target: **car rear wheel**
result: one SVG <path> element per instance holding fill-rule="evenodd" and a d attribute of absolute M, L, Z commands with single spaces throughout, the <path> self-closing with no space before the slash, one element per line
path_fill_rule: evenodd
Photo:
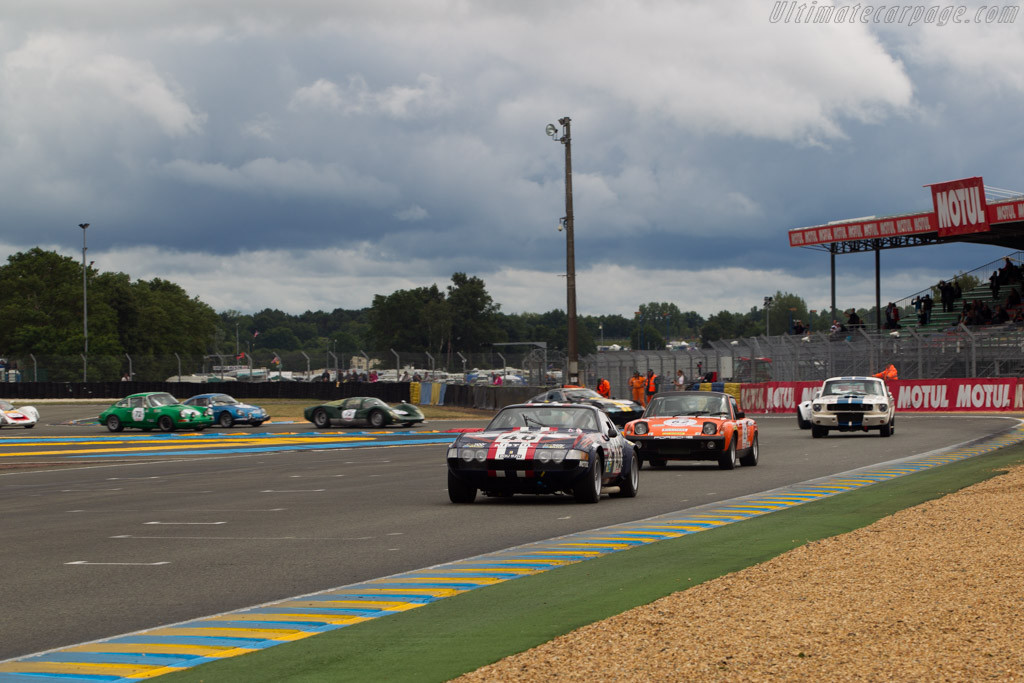
<path fill-rule="evenodd" d="M 448 492 L 451 503 L 459 504 L 469 504 L 474 502 L 477 494 L 477 488 L 459 479 L 449 470 L 448 475 Z"/>
<path fill-rule="evenodd" d="M 169 432 L 174 431 L 175 427 L 174 421 L 169 415 L 164 415 L 159 417 L 157 425 L 160 430 L 164 432 Z"/>
<path fill-rule="evenodd" d="M 648 461 L 652 467 L 657 468 L 664 468 L 668 462 L 665 459 L 659 458 L 649 458 Z"/>
<path fill-rule="evenodd" d="M 620 480 L 620 489 L 619 493 L 613 495 L 617 497 L 636 497 L 638 488 L 640 466 L 638 457 L 634 449 L 629 458 L 628 463 L 628 471 L 623 474 Z"/>
<path fill-rule="evenodd" d="M 744 466 L 757 466 L 759 459 L 759 454 L 758 435 L 755 433 L 753 437 L 752 445 L 750 451 L 745 455 L 740 458 L 740 463 Z"/>
<path fill-rule="evenodd" d="M 120 432 L 124 430 L 124 427 L 117 415 L 109 415 L 106 421 L 106 426 L 110 432 Z"/>
<path fill-rule="evenodd" d="M 218 418 L 218 422 L 221 427 L 227 428 L 231 427 L 234 423 L 234 419 L 230 412 L 226 410 L 221 412 Z"/>
<path fill-rule="evenodd" d="M 375 410 L 369 414 L 368 420 L 371 426 L 375 428 L 379 428 L 385 425 L 385 417 L 383 413 L 379 410 Z"/>
<path fill-rule="evenodd" d="M 329 426 L 330 420 L 326 410 L 319 408 L 313 413 L 312 420 L 316 428 L 325 428 Z"/>
<path fill-rule="evenodd" d="M 736 444 L 737 437 L 738 435 L 734 432 L 730 440 L 730 445 L 727 451 L 721 454 L 718 459 L 718 465 L 720 469 L 725 469 L 730 470 L 735 468 L 738 463 Z"/>
<path fill-rule="evenodd" d="M 600 501 L 603 468 L 601 458 L 597 457 L 586 474 L 573 489 L 573 494 L 577 503 L 596 503 Z"/>

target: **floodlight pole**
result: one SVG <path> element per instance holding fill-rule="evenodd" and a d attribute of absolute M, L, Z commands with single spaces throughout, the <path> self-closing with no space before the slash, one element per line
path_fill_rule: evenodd
<path fill-rule="evenodd" d="M 577 334 L 574 241 L 574 224 L 572 190 L 571 141 L 570 117 L 564 117 L 558 120 L 563 129 L 561 138 L 556 137 L 557 131 L 552 125 L 548 125 L 548 135 L 565 146 L 565 194 L 566 214 L 564 220 L 566 235 L 566 258 L 568 353 L 568 384 L 579 385 Z"/>

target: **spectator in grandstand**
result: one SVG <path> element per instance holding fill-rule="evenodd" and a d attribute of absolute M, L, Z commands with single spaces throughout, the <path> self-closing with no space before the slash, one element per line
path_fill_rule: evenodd
<path fill-rule="evenodd" d="M 1021 303 L 1021 299 L 1019 291 L 1015 288 L 1011 287 L 1010 292 L 1005 303 L 1006 308 L 1011 309 L 1020 305 Z"/>
<path fill-rule="evenodd" d="M 859 328 L 863 326 L 863 322 L 857 314 L 855 309 L 851 309 L 848 313 L 848 326 L 851 328 Z"/>
<path fill-rule="evenodd" d="M 953 297 L 954 301 L 962 298 L 962 289 L 960 284 L 957 278 L 955 276 L 953 286 Z"/>
<path fill-rule="evenodd" d="M 994 270 L 989 279 L 989 285 L 993 300 L 998 300 L 1001 283 L 998 270 Z"/>
<path fill-rule="evenodd" d="M 889 302 L 884 311 L 885 317 L 885 329 L 900 329 L 899 318 L 899 311 L 897 306 L 893 302 Z"/>
<path fill-rule="evenodd" d="M 799 319 L 796 319 L 793 324 L 793 335 L 801 335 L 805 334 L 808 330 L 807 326 Z"/>
<path fill-rule="evenodd" d="M 1007 322 L 1011 319 L 1005 307 L 998 303 L 995 313 L 994 312 L 992 319 L 993 324 L 1002 324 Z"/>
<path fill-rule="evenodd" d="M 931 314 L 933 306 L 933 300 L 929 294 L 926 294 L 922 300 L 922 310 L 924 318 L 923 324 L 928 325 L 931 320 Z"/>
<path fill-rule="evenodd" d="M 937 286 L 939 293 L 943 309 L 943 312 L 953 312 L 953 289 L 951 285 L 943 280 L 940 280 Z"/>

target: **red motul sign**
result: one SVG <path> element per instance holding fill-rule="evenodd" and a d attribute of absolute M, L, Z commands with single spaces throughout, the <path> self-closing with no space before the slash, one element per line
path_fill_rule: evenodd
<path fill-rule="evenodd" d="M 939 237 L 943 237 L 989 231 L 990 229 L 982 177 L 973 177 L 930 185 L 937 219 Z"/>

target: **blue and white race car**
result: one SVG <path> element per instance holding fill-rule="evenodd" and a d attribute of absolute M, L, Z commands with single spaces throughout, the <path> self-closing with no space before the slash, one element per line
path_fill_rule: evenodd
<path fill-rule="evenodd" d="M 863 376 L 834 377 L 824 381 L 819 396 L 812 400 L 810 417 L 812 437 L 819 438 L 827 436 L 830 430 L 845 432 L 877 430 L 884 437 L 889 437 L 894 433 L 895 405 L 894 399 L 882 378 Z"/>
<path fill-rule="evenodd" d="M 489 496 L 507 496 L 517 493 L 547 494 L 570 493 L 579 503 L 597 503 L 603 493 L 632 498 L 637 494 L 640 465 L 634 447 L 611 421 L 608 415 L 595 406 L 578 404 L 519 404 L 504 407 L 483 431 L 462 433 L 447 450 L 449 499 L 454 503 L 473 503 L 479 490 Z"/>
<path fill-rule="evenodd" d="M 223 393 L 208 393 L 193 396 L 183 402 L 186 405 L 212 408 L 214 423 L 226 428 L 230 427 L 236 424 L 249 424 L 255 427 L 259 426 L 270 417 L 267 411 L 260 407 L 240 402 L 231 396 Z"/>

